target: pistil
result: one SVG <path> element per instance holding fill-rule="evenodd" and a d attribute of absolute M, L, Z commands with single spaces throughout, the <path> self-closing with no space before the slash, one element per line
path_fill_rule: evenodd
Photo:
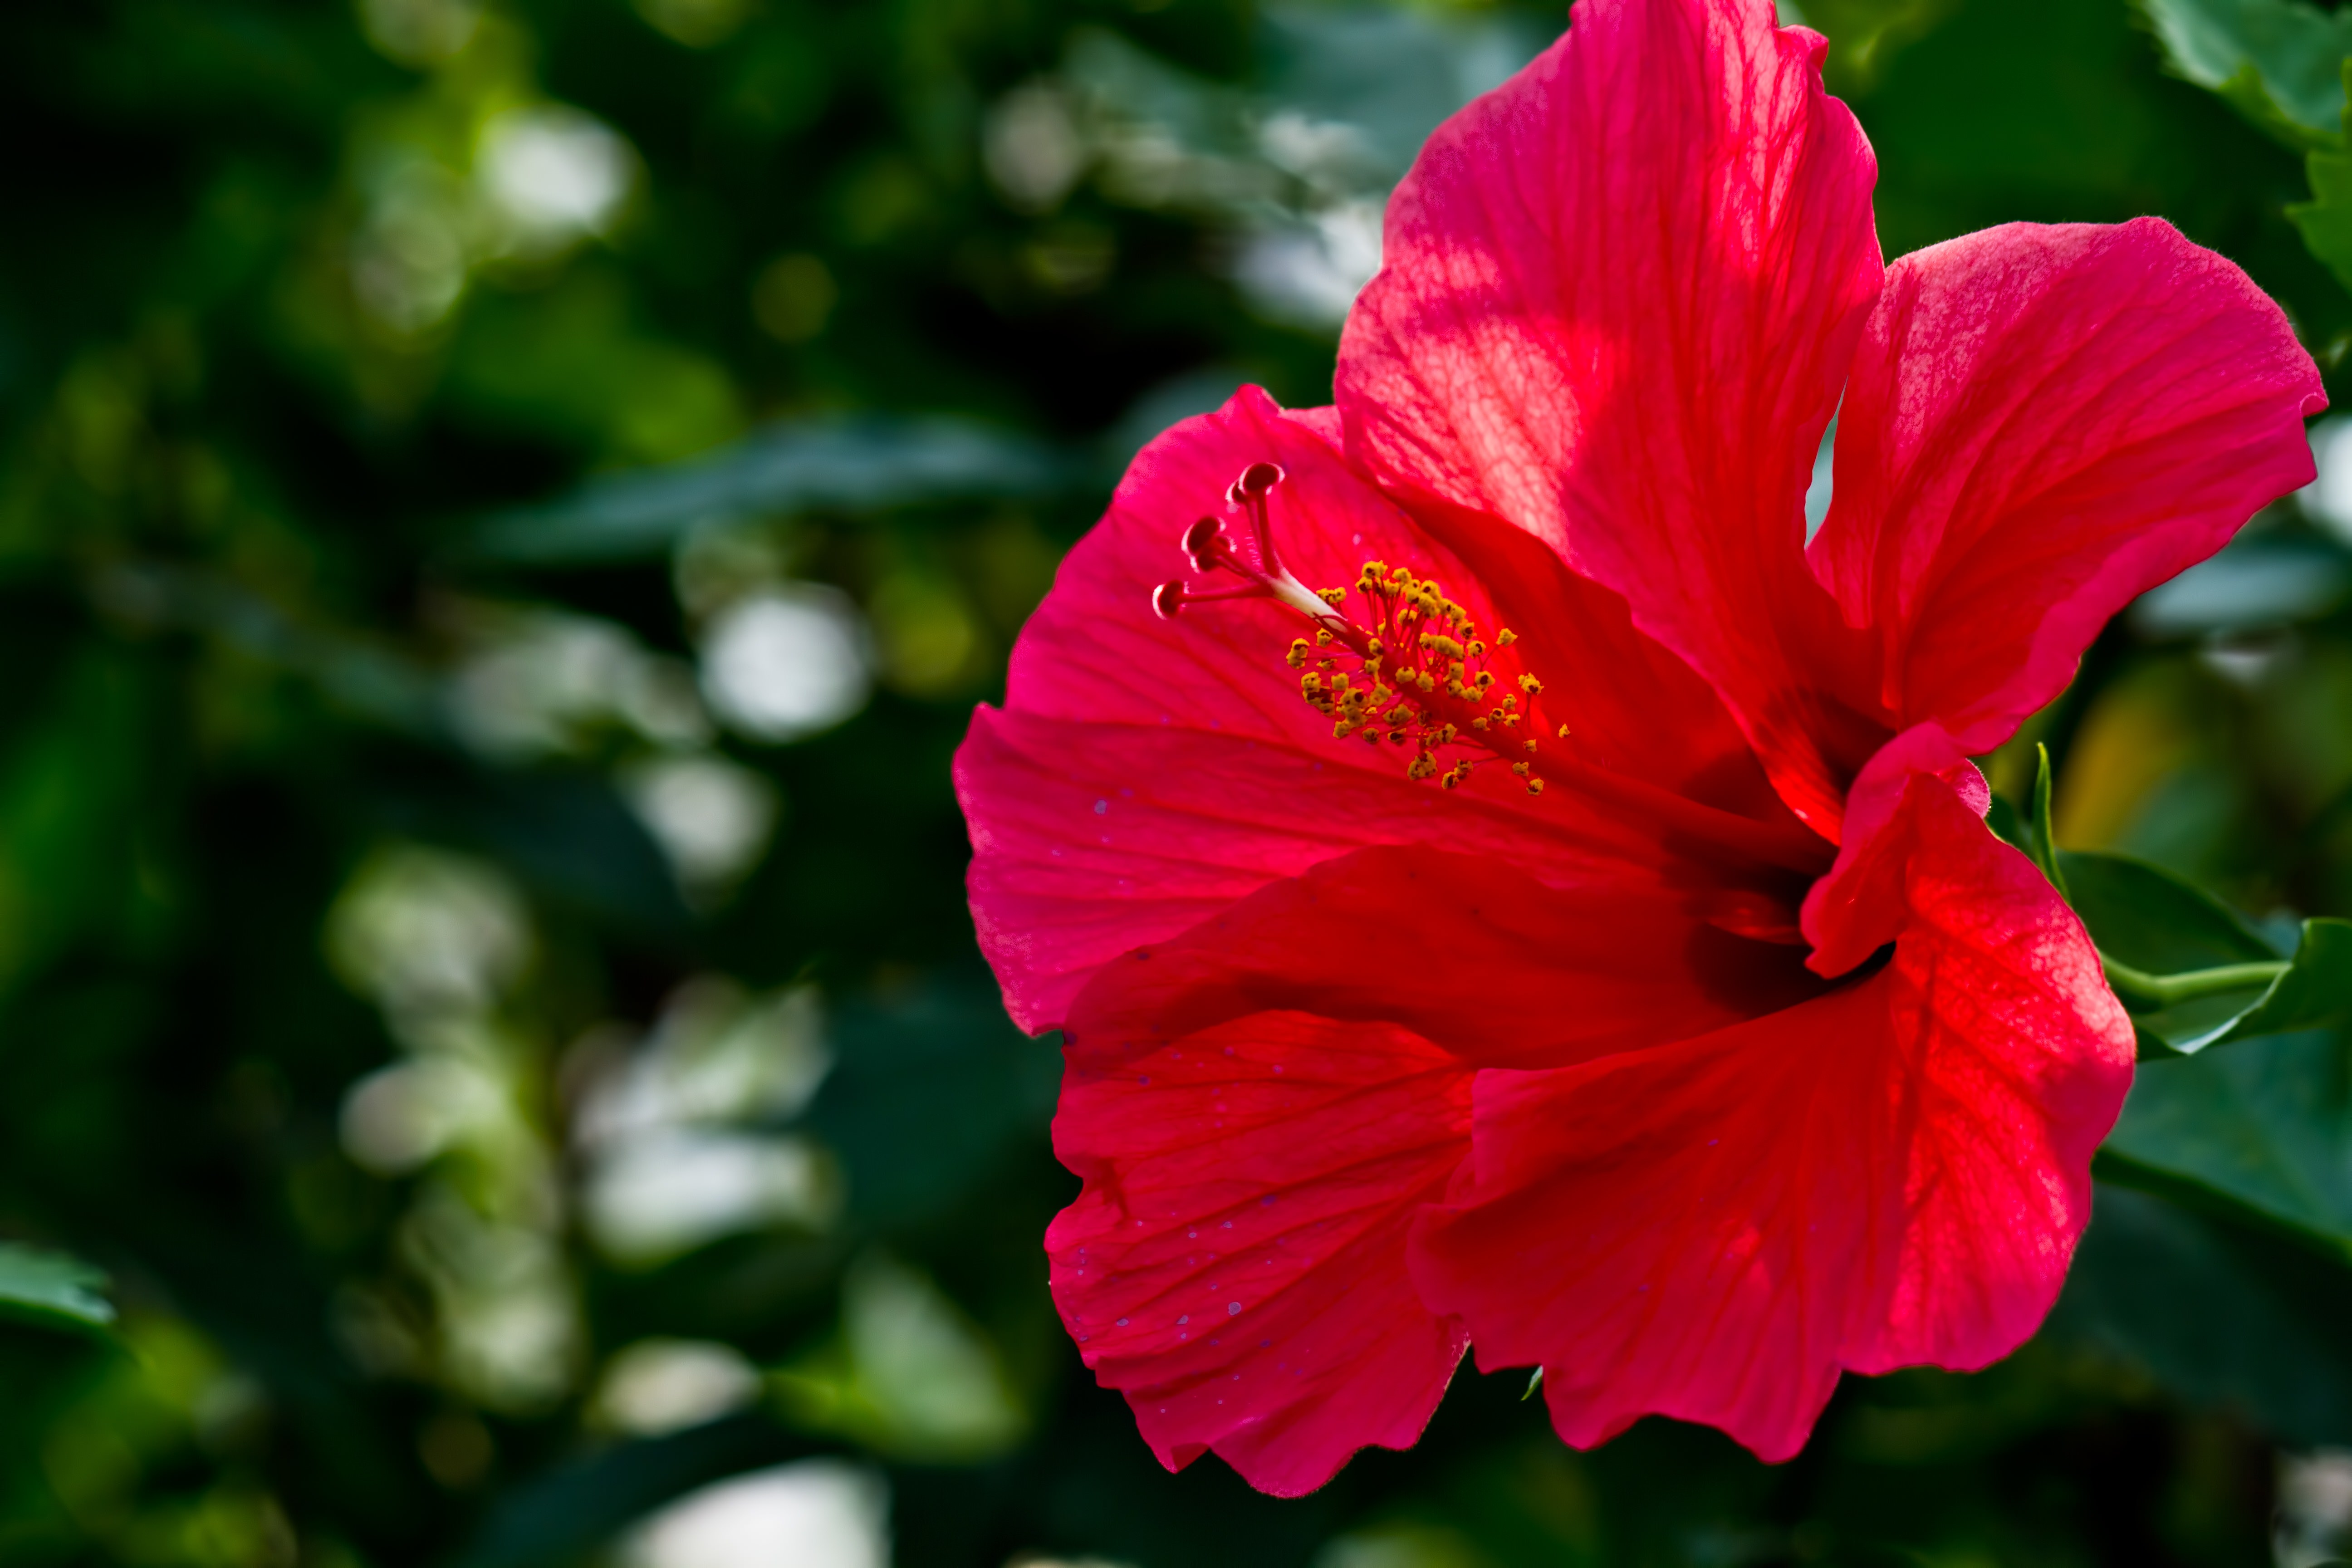
<path fill-rule="evenodd" d="M 1301 696 L 1332 721 L 1334 736 L 1414 748 L 1407 775 L 1416 779 L 1438 776 L 1445 788 L 1458 787 L 1482 761 L 1504 759 L 1534 795 L 1546 786 L 1532 768 L 1538 743 L 1531 733 L 1533 700 L 1543 686 L 1533 675 L 1522 673 L 1496 698 L 1500 679 L 1487 665 L 1491 656 L 1517 640 L 1508 628 L 1496 632 L 1490 647 L 1462 605 L 1446 598 L 1434 581 L 1378 561 L 1365 563 L 1353 589 L 1365 605 L 1368 626 L 1344 615 L 1347 589 L 1310 590 L 1283 565 L 1275 542 L 1267 499 L 1286 475 L 1270 462 L 1246 468 L 1227 490 L 1227 501 L 1245 509 L 1256 548 L 1255 564 L 1233 547 L 1217 519 L 1201 517 L 1180 541 L 1192 567 L 1202 575 L 1220 571 L 1243 579 L 1239 586 L 1206 592 L 1190 589 L 1181 578 L 1159 584 L 1151 597 L 1156 614 L 1170 619 L 1190 605 L 1245 598 L 1275 598 L 1307 619 L 1313 635 L 1292 642 L 1286 662 L 1301 672 Z M 1442 765 L 1437 752 L 1460 743 L 1493 753 Z"/>

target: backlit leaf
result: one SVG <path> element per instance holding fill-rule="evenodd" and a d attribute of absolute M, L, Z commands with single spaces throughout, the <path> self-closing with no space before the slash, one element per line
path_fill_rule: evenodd
<path fill-rule="evenodd" d="M 2290 146 L 2304 149 L 2341 147 L 2340 122 L 2346 101 L 2339 64 L 2352 52 L 2352 15 L 2327 12 L 2300 0 L 2140 0 L 2172 70 L 2226 99 L 2254 124 Z"/>

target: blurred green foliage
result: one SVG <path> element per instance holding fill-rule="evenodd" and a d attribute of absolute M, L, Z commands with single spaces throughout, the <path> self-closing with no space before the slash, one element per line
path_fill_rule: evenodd
<path fill-rule="evenodd" d="M 1561 1449 L 1513 1379 L 1465 1373 L 1418 1450 L 1369 1455 L 1303 1502 L 1256 1498 L 1212 1459 L 1169 1478 L 1081 1368 L 1045 1298 L 1039 1235 L 1075 1185 L 1046 1153 L 1056 1055 L 1011 1028 L 971 945 L 947 760 L 1057 561 L 1144 437 L 1250 379 L 1295 405 L 1326 400 L 1338 319 L 1376 258 L 1380 202 L 1431 126 L 1557 33 L 1558 8 L 1224 0 L 102 0 L 14 15 L 0 112 L 19 149 L 0 311 L 0 1563 L 37 1568 L 866 1564 L 2314 1564 L 2350 1527 L 2352 1069 L 2343 1032 L 2307 1026 L 2147 1067 L 2101 1164 L 2098 1214 L 2050 1329 L 1994 1370 L 1849 1381 L 1803 1457 L 1768 1470 L 1713 1434 L 1652 1421 L 1591 1456 Z M 1833 76 L 1874 139 L 1890 254 L 1996 221 L 2167 216 L 2273 291 L 2333 376 L 2352 331 L 2342 256 L 2302 204 L 2340 142 L 2342 18 L 2289 0 L 1819 0 Z M 2057 756 L 2059 864 L 2117 956 L 2156 970 L 2293 954 L 2300 919 L 2352 912 L 2352 436 L 2321 426 L 2322 484 L 2112 628 L 2073 689 L 1988 766 L 2002 795 L 2028 808 L 2035 742 Z M 2133 945 L 2150 898 L 2205 911 Z"/>

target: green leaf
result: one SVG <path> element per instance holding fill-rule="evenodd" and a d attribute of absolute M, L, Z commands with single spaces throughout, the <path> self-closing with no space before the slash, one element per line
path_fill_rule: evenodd
<path fill-rule="evenodd" d="M 101 1329 L 114 1321 L 115 1309 L 100 1293 L 109 1282 L 106 1273 L 73 1257 L 0 1241 L 0 1313 L 53 1328 L 81 1330 Z"/>
<path fill-rule="evenodd" d="M 2138 0 L 2171 70 L 2225 99 L 2258 128 L 2297 151 L 2340 148 L 2346 98 L 2339 66 L 2352 51 L 2352 13 L 2329 13 L 2299 0 Z"/>
<path fill-rule="evenodd" d="M 2132 858 L 2099 852 L 2061 851 L 2059 857 L 2074 904 L 2103 952 L 2153 973 L 2168 973 L 2276 959 L 2282 955 L 2255 928 L 2213 897 L 2167 870 Z"/>
<path fill-rule="evenodd" d="M 2275 1440 L 2305 1445 L 2352 1442 L 2352 1349 L 2341 1327 L 2352 1312 L 2352 1271 L 2294 1242 L 2102 1181 L 2096 1188 L 2093 1217 L 2044 1332 L 2055 1340 L 2088 1344 L 2140 1365 L 2174 1394 L 2196 1405 L 2232 1406 L 2253 1418 Z"/>
<path fill-rule="evenodd" d="M 2280 952 L 2253 927 L 2206 893 L 2159 868 L 2120 856 L 2063 851 L 2059 857 L 2075 907 L 2105 957 L 2128 967 L 2109 972 L 2151 1055 L 2188 1054 L 2248 1038 L 2352 1020 L 2352 922 L 2332 918 L 2305 921 L 2291 962 L 2280 969 Z M 2179 989 L 2200 993 L 2174 999 L 2134 989 L 2130 970 L 2158 981 L 2187 979 Z"/>
<path fill-rule="evenodd" d="M 840 1449 L 838 1442 L 793 1435 L 764 1416 L 739 1415 L 657 1438 L 622 1443 L 558 1465 L 505 1490 L 457 1561 L 460 1568 L 552 1568 L 577 1562 L 643 1516 L 698 1488 L 780 1463 Z"/>
<path fill-rule="evenodd" d="M 2327 266 L 2347 289 L 2352 289 L 2352 151 L 2320 149 L 2312 151 L 2306 159 L 2306 171 L 2314 199 L 2309 203 L 2291 205 L 2284 210 L 2302 236 L 2307 250 Z M 2352 58 L 2345 61 L 2346 79 L 2352 79 Z"/>
<path fill-rule="evenodd" d="M 2352 920 L 2320 918 L 2304 921 L 2301 941 L 2289 969 L 2269 988 L 2259 1004 L 2236 1021 L 2225 1035 L 2207 1043 L 2217 1044 L 2254 1036 L 2352 1022 Z"/>
<path fill-rule="evenodd" d="M 940 501 L 1042 495 L 1071 483 L 1076 467 L 1044 445 L 963 419 L 875 417 L 852 420 L 812 420 L 775 425 L 701 458 L 607 477 L 551 504 L 501 512 L 486 519 L 460 549 L 468 560 L 537 565 L 611 563 L 658 557 L 685 531 L 698 525 L 820 510 L 866 511 Z"/>
<path fill-rule="evenodd" d="M 2112 1180 L 2214 1205 L 2301 1236 L 2352 1261 L 2352 1086 L 2346 1037 L 2330 1030 L 2269 1037 L 2233 1051 L 2142 1064 L 2119 1121 L 2102 1148 L 2100 1171 Z"/>
<path fill-rule="evenodd" d="M 985 986 L 942 984 L 844 1004 L 835 1011 L 829 1032 L 837 1062 L 807 1111 L 806 1123 L 840 1157 L 847 1176 L 849 1209 L 855 1219 L 886 1227 L 933 1220 L 969 1195 L 992 1168 L 1024 1142 L 1041 1146 L 1054 1110 L 1062 1066 L 1057 1039 L 1028 1039 L 1006 1018 L 998 995 Z"/>
<path fill-rule="evenodd" d="M 2030 855 L 2062 898 L 2069 897 L 2068 885 L 2058 859 L 2052 818 L 2053 771 L 2047 746 L 2036 742 L 2037 766 L 2032 797 L 2031 819 L 2027 826 Z"/>

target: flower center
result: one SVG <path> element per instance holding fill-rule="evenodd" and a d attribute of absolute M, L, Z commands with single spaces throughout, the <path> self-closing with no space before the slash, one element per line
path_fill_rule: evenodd
<path fill-rule="evenodd" d="M 1277 466 L 1255 462 L 1230 487 L 1225 500 L 1247 511 L 1259 560 L 1255 565 L 1234 549 L 1218 519 L 1203 516 L 1184 531 L 1181 544 L 1196 573 L 1224 573 L 1243 580 L 1235 586 L 1203 592 L 1173 578 L 1152 591 L 1155 613 L 1169 619 L 1192 605 L 1245 598 L 1275 598 L 1311 623 L 1312 635 L 1291 642 L 1286 662 L 1301 673 L 1301 696 L 1332 721 L 1335 738 L 1412 749 L 1407 775 L 1456 788 L 1485 763 L 1504 760 L 1533 795 L 1543 793 L 1546 782 L 1532 771 L 1538 746 L 1532 708 L 1543 684 L 1528 672 L 1507 679 L 1491 666 L 1519 639 L 1506 627 L 1483 639 L 1465 607 L 1446 597 L 1434 581 L 1378 561 L 1365 562 L 1352 588 L 1361 605 L 1360 619 L 1347 614 L 1349 589 L 1309 590 L 1284 567 L 1274 544 L 1266 499 L 1286 476 Z"/>

